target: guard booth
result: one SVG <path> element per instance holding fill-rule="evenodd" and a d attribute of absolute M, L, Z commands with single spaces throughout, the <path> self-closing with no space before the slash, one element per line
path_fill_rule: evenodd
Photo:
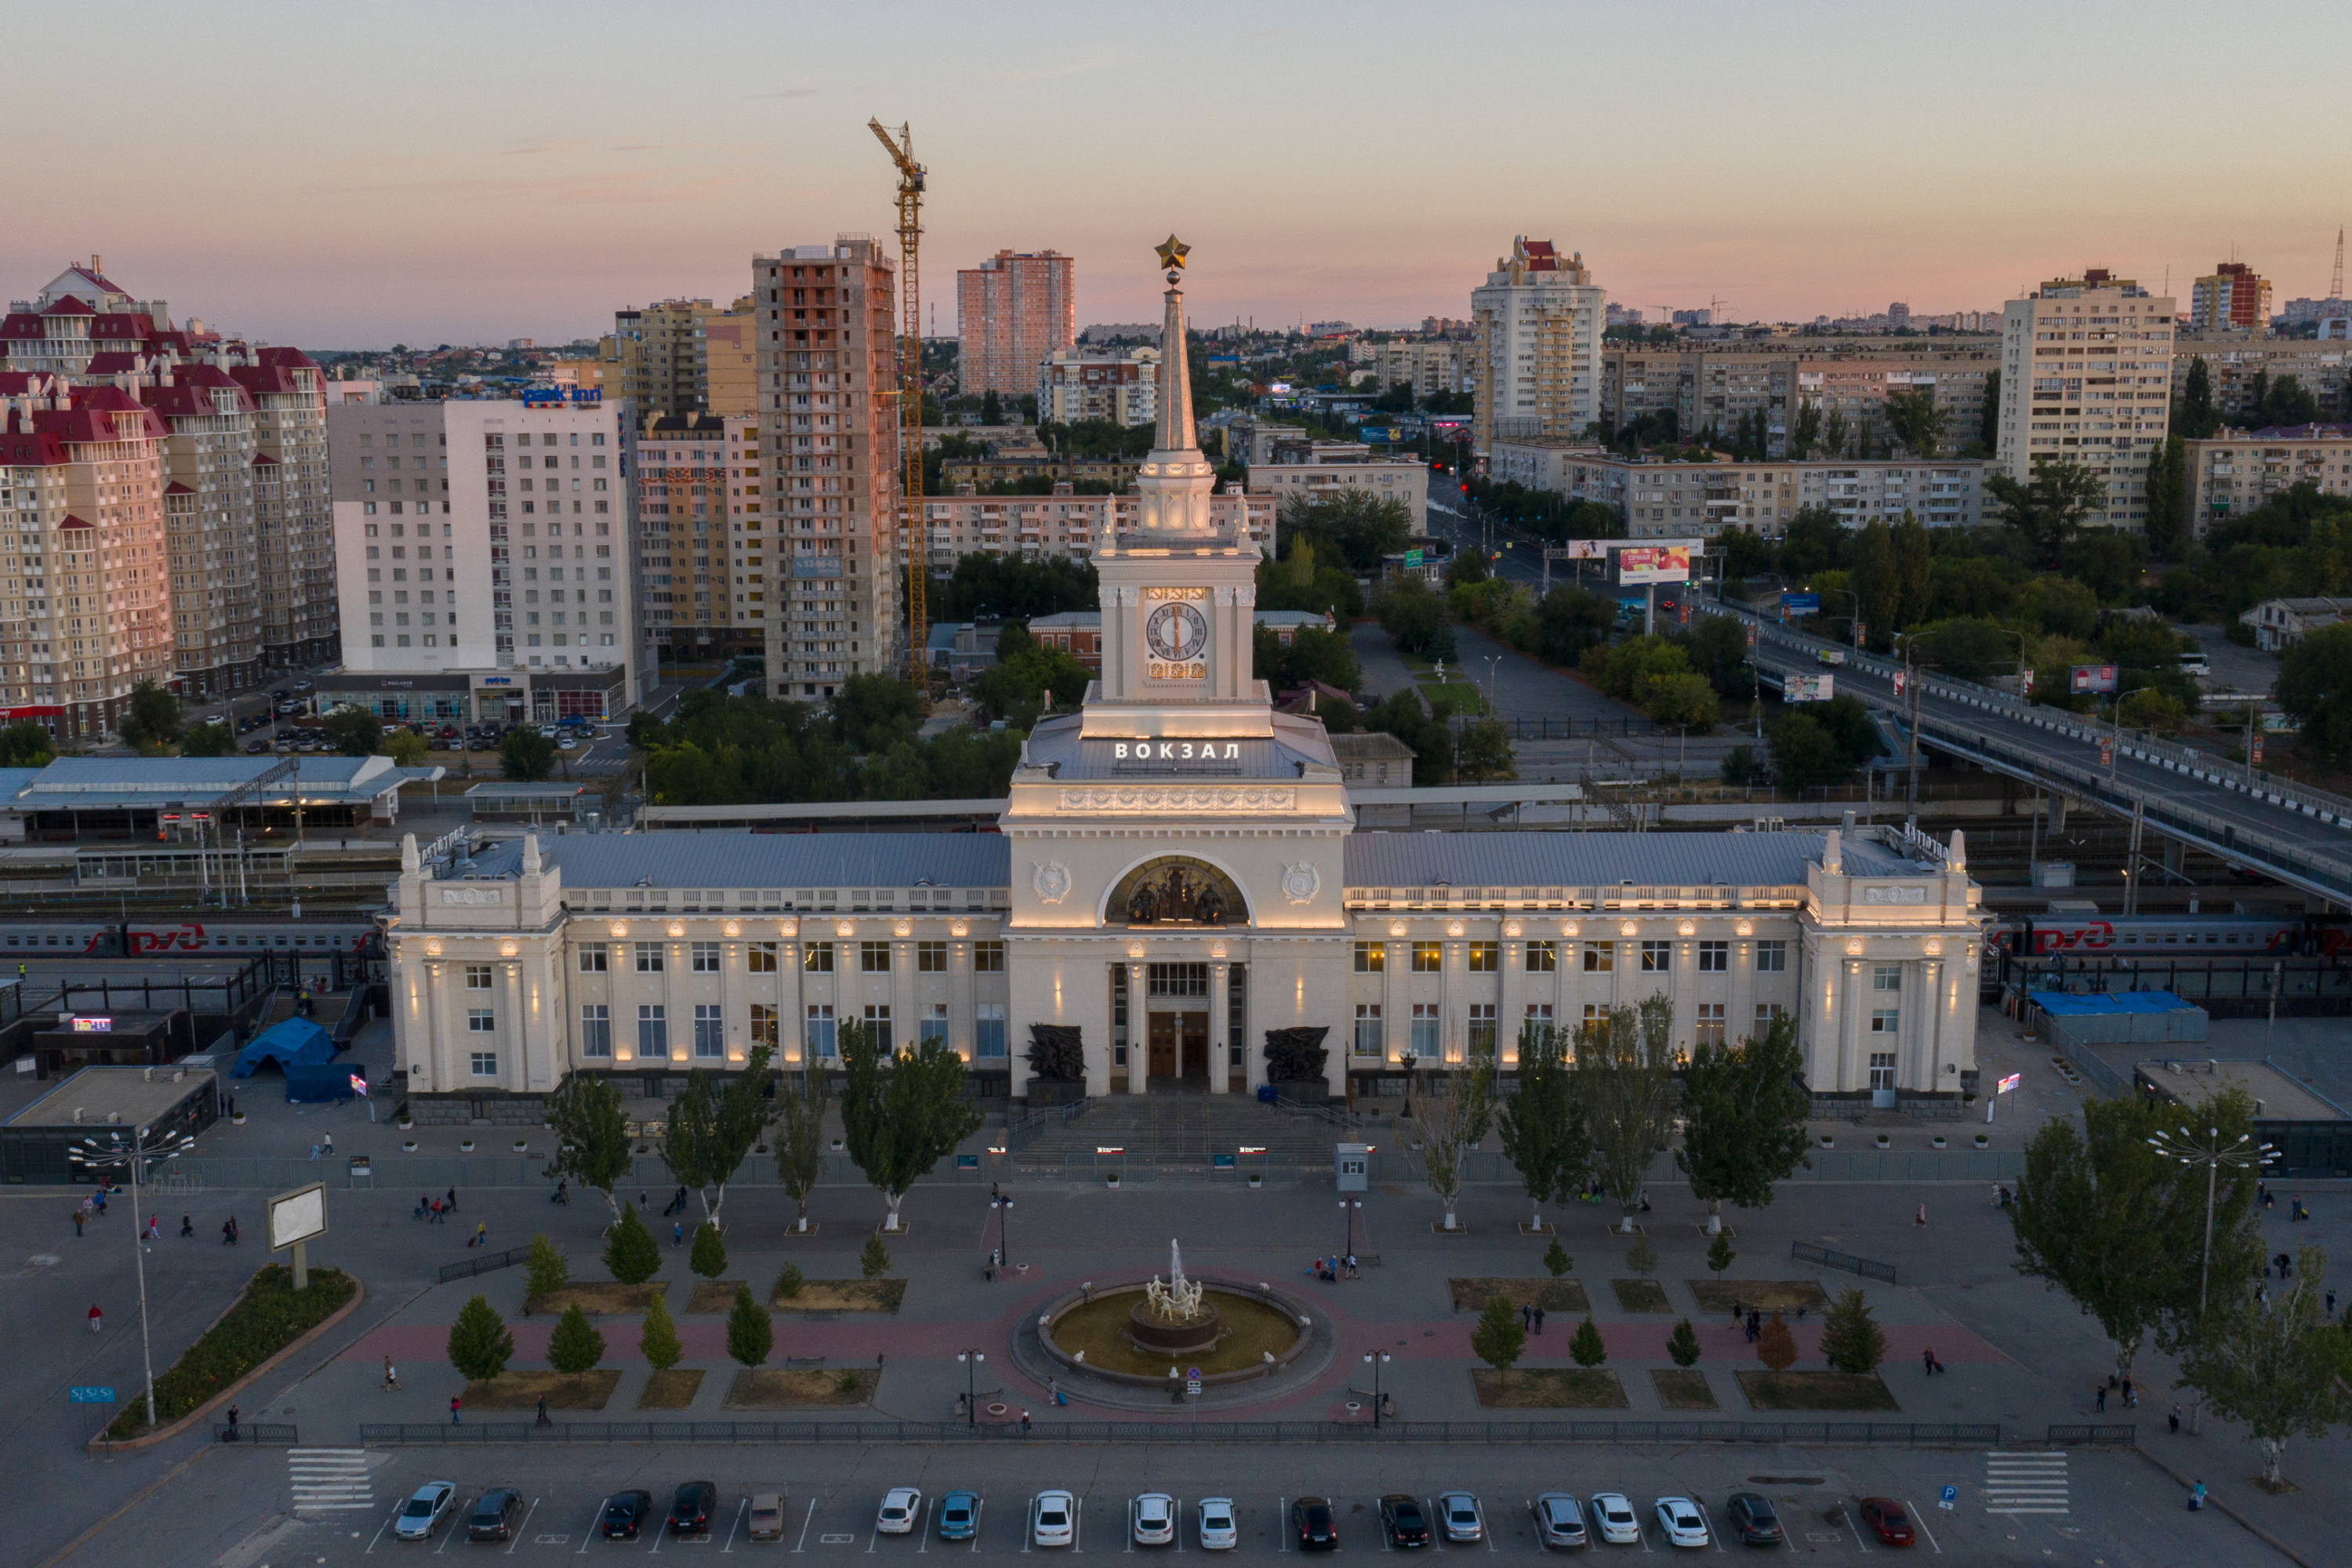
<path fill-rule="evenodd" d="M 1336 1190 L 1342 1193 L 1360 1193 L 1369 1191 L 1369 1163 L 1371 1145 L 1343 1142 L 1335 1146 L 1335 1167 Z"/>

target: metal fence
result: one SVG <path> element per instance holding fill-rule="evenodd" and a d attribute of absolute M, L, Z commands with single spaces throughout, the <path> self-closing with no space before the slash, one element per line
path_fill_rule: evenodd
<path fill-rule="evenodd" d="M 2071 1425 L 2053 1425 L 2047 1428 L 2047 1443 L 2055 1446 L 2092 1446 L 2137 1447 L 2136 1425 L 2127 1424 Z"/>
<path fill-rule="evenodd" d="M 1781 1422 L 1778 1421 L 1540 1422 L 1371 1422 L 1092 1421 L 1050 1422 L 1026 1431 L 1007 1424 L 745 1421 L 712 1422 L 554 1422 L 543 1427 L 528 1419 L 457 1425 L 425 1423 L 362 1423 L 360 1441 L 367 1447 L 597 1444 L 966 1444 L 996 1442 L 1103 1445 L 1353 1443 L 1496 1445 L 1538 1443 L 1650 1444 L 1727 1443 L 1829 1446 L 1994 1447 L 2001 1441 L 1999 1423 Z"/>
<path fill-rule="evenodd" d="M 208 1424 L 212 1441 L 218 1443 L 242 1442 L 260 1446 L 293 1447 L 299 1445 L 298 1427 L 292 1423 L 264 1423 L 244 1422 L 234 1424 L 212 1420 Z"/>
<path fill-rule="evenodd" d="M 1897 1282 L 1897 1270 L 1894 1266 L 1815 1245 L 1800 1241 L 1791 1243 L 1791 1257 L 1881 1281 L 1891 1285 Z"/>
<path fill-rule="evenodd" d="M 500 1252 L 481 1254 L 459 1262 L 443 1266 L 438 1270 L 439 1280 L 443 1283 L 510 1267 L 527 1261 L 531 1248 L 523 1247 L 506 1249 Z"/>

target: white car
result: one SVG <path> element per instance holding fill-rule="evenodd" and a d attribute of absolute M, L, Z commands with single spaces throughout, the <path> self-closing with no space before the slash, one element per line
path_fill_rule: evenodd
<path fill-rule="evenodd" d="M 1702 1549 L 1709 1545 L 1709 1534 L 1705 1519 L 1693 1500 L 1681 1497 L 1662 1497 L 1655 1501 L 1655 1516 L 1658 1526 L 1670 1543 L 1675 1547 Z"/>
<path fill-rule="evenodd" d="M 887 1492 L 878 1510 L 876 1529 L 880 1533 L 910 1533 L 915 1531 L 921 1512 L 922 1496 L 917 1488 L 895 1488 Z"/>
<path fill-rule="evenodd" d="M 1052 1489 L 1037 1493 L 1033 1504 L 1033 1544 L 1040 1548 L 1075 1545 L 1076 1527 L 1076 1501 L 1068 1490 Z"/>
<path fill-rule="evenodd" d="M 1614 1544 L 1633 1544 L 1641 1542 L 1641 1531 L 1637 1517 L 1628 1499 L 1621 1493 L 1605 1492 L 1592 1496 L 1591 1506 L 1593 1527 L 1604 1542 Z"/>
<path fill-rule="evenodd" d="M 1218 1497 L 1199 1500 L 1198 1525 L 1200 1544 L 1203 1550 L 1217 1551 L 1234 1550 L 1239 1542 L 1232 1499 Z"/>
<path fill-rule="evenodd" d="M 1150 1546 L 1172 1544 L 1176 1539 L 1177 1515 L 1174 1500 L 1168 1494 L 1154 1492 L 1138 1495 L 1130 1507 L 1132 1538 L 1137 1545 Z"/>
<path fill-rule="evenodd" d="M 576 749 L 577 743 L 572 738 L 567 735 L 558 740 L 557 746 L 560 751 L 570 752 Z"/>
<path fill-rule="evenodd" d="M 1474 1542 L 1483 1539 L 1483 1521 L 1477 1498 L 1465 1491 L 1441 1493 L 1436 1500 L 1436 1508 L 1445 1538 L 1450 1542 Z"/>
<path fill-rule="evenodd" d="M 429 1540 L 441 1520 L 453 1505 L 456 1494 L 455 1484 L 446 1481 L 429 1481 L 416 1489 L 395 1520 L 392 1531 L 397 1540 Z"/>
<path fill-rule="evenodd" d="M 1572 1494 L 1544 1493 L 1533 1500 L 1529 1506 L 1538 1529 L 1539 1541 L 1546 1547 L 1580 1547 L 1586 1544 L 1588 1538 L 1581 1510 L 1578 1500 Z"/>

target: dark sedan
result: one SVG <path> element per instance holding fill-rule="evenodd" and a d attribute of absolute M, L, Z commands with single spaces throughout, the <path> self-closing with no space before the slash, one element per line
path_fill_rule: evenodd
<path fill-rule="evenodd" d="M 1731 1530 L 1744 1543 L 1751 1545 L 1775 1545 L 1784 1543 L 1785 1532 L 1769 1499 L 1751 1492 L 1739 1492 L 1731 1495 L 1726 1503 L 1725 1517 Z"/>
<path fill-rule="evenodd" d="M 602 1532 L 608 1539 L 633 1540 L 638 1537 L 643 1525 L 652 1510 L 654 1500 L 651 1492 L 642 1489 L 633 1489 L 614 1494 L 607 1500 L 601 1524 Z"/>
<path fill-rule="evenodd" d="M 1291 1504 L 1291 1526 L 1297 1549 L 1301 1551 L 1334 1551 L 1339 1546 L 1335 1516 L 1329 1500 L 1319 1497 L 1300 1497 Z"/>
<path fill-rule="evenodd" d="M 715 1484 L 709 1480 L 685 1482 L 678 1487 L 667 1516 L 667 1527 L 673 1535 L 708 1533 L 716 1502 Z"/>
<path fill-rule="evenodd" d="M 1863 1524 L 1874 1532 L 1883 1544 L 1892 1546 L 1909 1546 L 1915 1543 L 1915 1530 L 1903 1506 L 1895 1500 L 1882 1497 L 1871 1497 L 1861 1500 L 1859 1510 Z"/>
<path fill-rule="evenodd" d="M 1415 1548 L 1427 1546 L 1432 1539 L 1429 1522 L 1418 1499 L 1405 1494 L 1391 1494 L 1381 1498 L 1379 1507 L 1381 1525 L 1391 1545 L 1397 1548 Z"/>

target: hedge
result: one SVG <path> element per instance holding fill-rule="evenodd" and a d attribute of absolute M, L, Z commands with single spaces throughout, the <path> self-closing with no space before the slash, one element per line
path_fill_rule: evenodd
<path fill-rule="evenodd" d="M 234 1305 L 172 1367 L 155 1378 L 156 1425 L 166 1426 L 194 1410 L 328 1319 L 353 1298 L 357 1283 L 341 1269 L 311 1268 L 307 1290 L 293 1291 L 289 1268 L 273 1263 L 256 1273 Z M 133 1389 L 105 1435 L 115 1441 L 136 1437 L 147 1429 L 144 1389 Z"/>

